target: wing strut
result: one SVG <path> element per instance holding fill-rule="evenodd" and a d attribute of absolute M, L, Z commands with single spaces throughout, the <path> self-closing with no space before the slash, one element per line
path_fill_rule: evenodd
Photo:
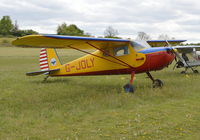
<path fill-rule="evenodd" d="M 114 61 L 113 61 L 100 56 L 93 54 L 83 50 L 73 47 L 69 45 L 68 46 L 68 47 L 79 51 L 84 53 L 89 54 L 96 57 L 109 61 L 113 63 L 114 63 L 124 66 L 128 66 Z"/>
<path fill-rule="evenodd" d="M 87 44 L 96 49 L 100 51 L 113 58 L 120 62 L 133 69 L 135 68 L 133 67 L 127 63 L 113 56 L 107 52 L 102 49 L 99 48 L 95 46 L 88 42 L 86 42 Z"/>

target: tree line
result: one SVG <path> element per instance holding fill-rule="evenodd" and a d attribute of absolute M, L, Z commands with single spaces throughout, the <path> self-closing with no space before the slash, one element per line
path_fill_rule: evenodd
<path fill-rule="evenodd" d="M 16 20 L 14 25 L 10 17 L 8 16 L 3 16 L 0 21 L 0 35 L 3 36 L 16 36 L 18 37 L 28 35 L 34 34 L 38 34 L 39 33 L 31 29 L 25 30 L 23 30 L 19 29 L 19 27 L 17 23 L 17 22 Z"/>
<path fill-rule="evenodd" d="M 31 29 L 25 30 L 20 29 L 18 24 L 16 20 L 14 24 L 13 23 L 13 22 L 10 17 L 11 16 L 3 16 L 0 20 L 0 36 L 12 36 L 19 37 L 27 35 L 38 34 L 38 32 Z M 74 24 L 67 25 L 65 22 L 60 25 L 58 25 L 57 30 L 56 29 L 58 35 L 62 35 L 77 36 L 91 36 L 91 34 L 89 33 L 85 33 L 84 30 L 81 29 Z M 119 34 L 118 33 L 118 31 L 114 29 L 110 26 L 104 31 L 104 37 L 111 38 L 120 38 L 116 36 Z"/>

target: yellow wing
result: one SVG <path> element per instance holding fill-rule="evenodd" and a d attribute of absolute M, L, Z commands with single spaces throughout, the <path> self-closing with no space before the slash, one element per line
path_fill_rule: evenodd
<path fill-rule="evenodd" d="M 21 47 L 47 48 L 63 48 L 72 49 L 68 46 L 71 46 L 75 47 L 79 49 L 94 49 L 90 44 L 94 45 L 96 47 L 101 48 L 114 47 L 121 46 L 129 44 L 130 40 L 118 39 L 102 38 L 84 37 L 67 36 L 53 35 L 28 35 L 30 36 L 26 36 L 18 38 L 12 42 L 13 45 Z"/>

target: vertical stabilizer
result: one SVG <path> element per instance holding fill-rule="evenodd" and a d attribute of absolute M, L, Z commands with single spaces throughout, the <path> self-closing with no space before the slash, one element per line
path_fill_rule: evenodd
<path fill-rule="evenodd" d="M 60 65 L 61 67 L 61 63 L 56 51 L 56 49 L 50 48 L 47 49 L 43 48 L 42 48 L 40 52 L 40 67 L 41 71 L 45 71 L 55 69 L 59 67 Z"/>

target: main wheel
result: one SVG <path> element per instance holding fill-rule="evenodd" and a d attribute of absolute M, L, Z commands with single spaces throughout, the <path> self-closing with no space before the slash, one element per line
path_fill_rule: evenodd
<path fill-rule="evenodd" d="M 157 80 L 154 80 L 153 84 L 153 88 L 163 87 L 161 86 L 163 86 L 163 82 L 159 79 L 155 79 Z"/>
<path fill-rule="evenodd" d="M 181 71 L 180 74 L 186 74 L 186 71 Z"/>
<path fill-rule="evenodd" d="M 133 85 L 128 83 L 129 84 L 124 85 L 123 87 L 126 93 L 133 93 L 134 91 L 134 86 Z"/>
<path fill-rule="evenodd" d="M 198 70 L 194 70 L 193 73 L 199 73 L 199 71 Z"/>

